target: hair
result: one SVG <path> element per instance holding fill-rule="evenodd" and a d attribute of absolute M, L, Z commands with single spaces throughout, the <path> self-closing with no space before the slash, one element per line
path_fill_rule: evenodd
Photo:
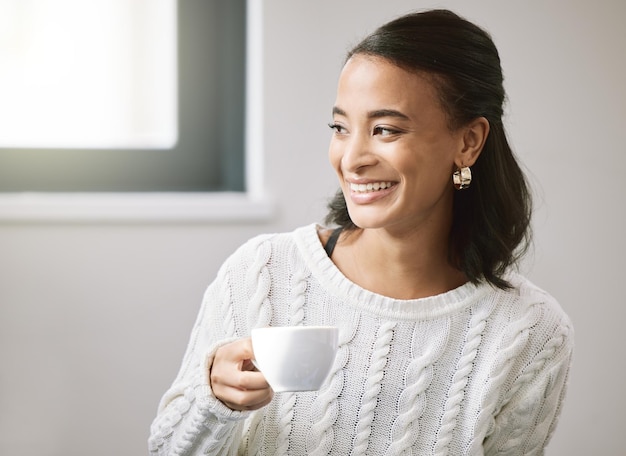
<path fill-rule="evenodd" d="M 449 240 L 449 261 L 475 283 L 485 281 L 499 288 L 505 289 L 511 286 L 503 277 L 508 268 L 516 264 L 529 246 L 531 237 L 530 220 L 532 210 L 531 195 L 524 175 L 508 143 L 502 120 L 505 95 L 499 54 L 489 34 L 478 26 L 448 10 L 432 10 L 407 14 L 385 24 L 364 39 L 348 53 L 346 61 L 355 55 L 368 55 L 383 58 L 406 70 L 429 75 L 438 93 L 438 97 L 447 116 L 450 128 L 454 130 L 480 117 L 486 118 L 490 126 L 489 133 L 480 156 L 472 167 L 472 182 L 470 188 L 454 192 L 452 225 Z M 326 223 L 340 226 L 345 230 L 353 230 L 357 228 L 350 218 L 344 196 L 340 189 L 329 203 Z"/>

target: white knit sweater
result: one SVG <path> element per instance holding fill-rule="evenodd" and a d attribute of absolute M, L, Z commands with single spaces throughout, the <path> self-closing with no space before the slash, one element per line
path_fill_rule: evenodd
<path fill-rule="evenodd" d="M 540 455 L 555 427 L 561 407 L 573 349 L 573 333 L 570 321 L 553 298 L 516 274 L 507 277 L 515 287 L 508 291 L 468 284 L 443 294 L 417 300 L 398 300 L 371 293 L 346 279 L 324 252 L 313 224 L 286 234 L 264 235 L 247 242 L 223 265 L 215 281 L 208 287 L 179 374 L 159 405 L 158 415 L 152 424 L 149 444 L 150 454 L 167 455 L 455 455 Z M 208 382 L 208 369 L 217 346 L 249 335 L 252 328 L 270 325 L 337 325 L 340 329 L 339 351 L 332 371 L 320 392 L 276 393 L 271 404 L 255 412 L 232 411 L 214 397 Z"/>

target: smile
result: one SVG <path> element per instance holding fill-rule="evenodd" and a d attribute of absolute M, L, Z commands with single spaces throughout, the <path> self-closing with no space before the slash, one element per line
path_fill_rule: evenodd
<path fill-rule="evenodd" d="M 392 187 L 394 184 L 391 182 L 371 182 L 373 183 L 361 184 L 350 183 L 350 191 L 358 193 L 366 193 L 381 190 Z"/>

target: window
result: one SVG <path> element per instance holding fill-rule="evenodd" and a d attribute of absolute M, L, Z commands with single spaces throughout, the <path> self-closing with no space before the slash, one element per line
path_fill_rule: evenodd
<path fill-rule="evenodd" d="M 0 5 L 0 124 L 4 125 L 0 138 L 0 192 L 243 192 L 248 190 L 244 160 L 246 140 L 246 0 L 89 0 L 4 0 Z"/>
<path fill-rule="evenodd" d="M 36 149 L 170 148 L 176 143 L 177 129 L 177 47 L 176 5 L 174 0 L 96 0 L 85 2 L 74 0 L 30 1 L 4 0 L 0 5 L 0 92 L 0 126 L 0 148 Z"/>

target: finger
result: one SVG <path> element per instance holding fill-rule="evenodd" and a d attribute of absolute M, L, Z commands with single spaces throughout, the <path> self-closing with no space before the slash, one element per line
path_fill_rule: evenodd
<path fill-rule="evenodd" d="M 270 403 L 273 398 L 273 391 L 269 388 L 261 390 L 249 391 L 240 390 L 232 388 L 224 395 L 223 401 L 229 408 L 237 410 L 255 410 L 265 406 Z"/>
<path fill-rule="evenodd" d="M 218 353 L 226 360 L 237 362 L 244 360 L 249 360 L 254 358 L 252 347 L 251 339 L 248 337 L 230 343 L 223 346 L 218 349 Z"/>
<path fill-rule="evenodd" d="M 231 362 L 227 363 L 214 363 L 210 372 L 210 377 L 211 385 L 223 385 L 243 390 L 256 390 L 268 388 L 269 386 L 263 374 L 256 370 L 241 370 L 240 367 Z"/>
<path fill-rule="evenodd" d="M 240 371 L 238 378 L 238 388 L 246 390 L 262 390 L 270 388 L 270 386 L 265 377 L 260 371 Z"/>

